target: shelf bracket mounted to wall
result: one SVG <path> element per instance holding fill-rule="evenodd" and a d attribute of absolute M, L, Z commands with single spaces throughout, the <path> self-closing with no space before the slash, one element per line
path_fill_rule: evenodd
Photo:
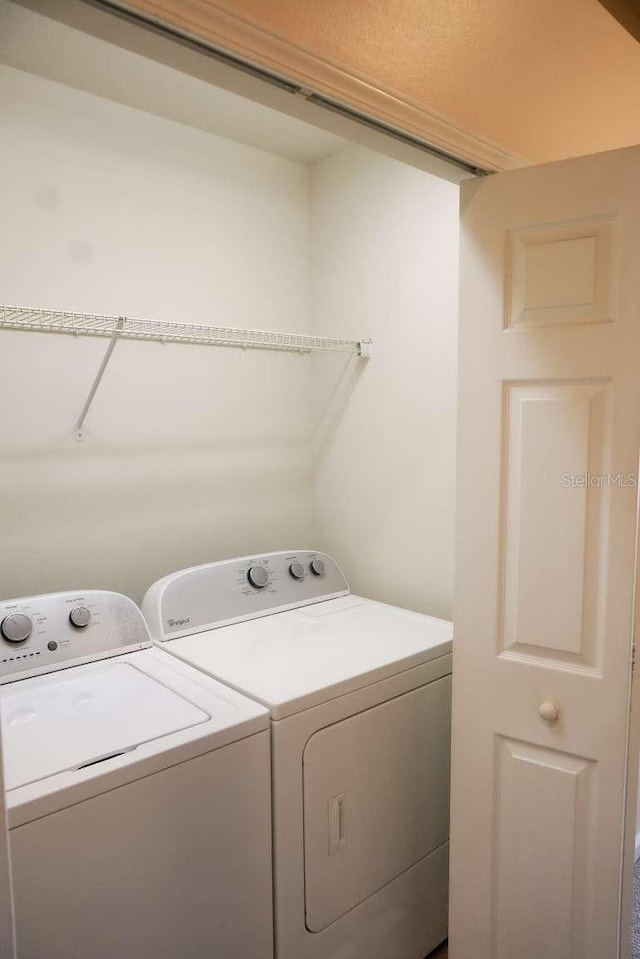
<path fill-rule="evenodd" d="M 124 326 L 125 321 L 125 317 L 119 317 L 116 326 L 111 336 L 108 346 L 90 389 L 75 427 L 75 438 L 78 443 L 84 440 L 84 423 L 106 369 L 110 360 L 118 338 Z"/>
<path fill-rule="evenodd" d="M 303 334 L 152 320 L 119 316 L 38 309 L 0 304 L 0 329 L 4 329 L 101 337 L 108 337 L 110 341 L 75 427 L 75 440 L 82 441 L 84 437 L 84 423 L 118 339 L 131 339 L 167 343 L 178 343 L 306 353 L 317 352 L 336 352 L 350 354 L 365 360 L 371 357 L 372 343 L 371 339 L 354 340 Z"/>

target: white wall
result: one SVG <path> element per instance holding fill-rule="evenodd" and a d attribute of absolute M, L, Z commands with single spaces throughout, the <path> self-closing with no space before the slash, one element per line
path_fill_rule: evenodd
<path fill-rule="evenodd" d="M 375 339 L 375 356 L 368 365 L 332 354 L 315 357 L 147 343 L 119 342 L 87 420 L 85 443 L 75 443 L 74 425 L 107 344 L 101 340 L 1 331 L 0 405 L 2 534 L 0 541 L 0 595 L 9 596 L 77 586 L 113 587 L 139 599 L 150 582 L 167 571 L 216 558 L 310 544 L 336 555 L 357 592 L 417 609 L 450 616 L 453 573 L 454 390 L 458 187 L 361 148 L 350 148 L 310 168 L 8 67 L 0 67 L 0 302 L 214 324 L 296 330 Z"/>
<path fill-rule="evenodd" d="M 452 613 L 458 226 L 458 187 L 355 146 L 317 164 L 312 175 L 312 244 L 314 325 L 328 335 L 374 338 L 374 356 L 367 366 L 332 356 L 314 360 L 315 462 L 314 505 L 314 542 L 341 562 L 354 590 L 377 599 L 448 617 Z"/>
<path fill-rule="evenodd" d="M 119 589 L 139 599 L 149 582 L 173 568 L 242 553 L 310 542 L 309 409 L 309 360 L 293 355 L 145 343 L 119 343 L 86 423 L 87 441 L 75 443 L 73 427 L 106 346 L 107 341 L 2 331 L 0 391 L 1 470 L 0 594 L 7 597 L 80 585 Z M 0 302 L 225 325 L 301 330 L 309 328 L 307 167 L 3 66 L 0 70 Z"/>

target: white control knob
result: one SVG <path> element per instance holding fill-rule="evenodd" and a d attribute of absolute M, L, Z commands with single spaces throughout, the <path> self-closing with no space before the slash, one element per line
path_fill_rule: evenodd
<path fill-rule="evenodd" d="M 539 706 L 539 714 L 542 721 L 549 725 L 553 725 L 558 721 L 559 715 L 559 709 L 556 703 L 552 701 L 544 701 Z"/>
<path fill-rule="evenodd" d="M 69 615 L 69 619 L 72 625 L 79 629 L 86 628 L 91 622 L 91 611 L 86 607 L 81 606 L 72 609 Z"/>
<path fill-rule="evenodd" d="M 319 559 L 315 559 L 311 561 L 310 568 L 312 573 L 317 576 L 320 577 L 324 576 L 325 572 L 325 564 L 323 560 Z"/>
<path fill-rule="evenodd" d="M 305 575 L 305 570 L 303 564 L 297 562 L 293 562 L 289 567 L 290 574 L 294 579 L 299 580 L 303 580 Z"/>
<path fill-rule="evenodd" d="M 14 643 L 20 643 L 27 640 L 31 634 L 33 628 L 31 619 L 26 615 L 18 613 L 14 613 L 5 617 L 0 625 L 0 633 L 5 640 Z"/>
<path fill-rule="evenodd" d="M 266 569 L 263 566 L 257 565 L 250 568 L 247 574 L 248 581 L 255 589 L 263 589 L 268 583 L 268 574 Z"/>

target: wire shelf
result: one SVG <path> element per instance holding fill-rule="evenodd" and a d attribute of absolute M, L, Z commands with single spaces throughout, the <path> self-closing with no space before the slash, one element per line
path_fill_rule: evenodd
<path fill-rule="evenodd" d="M 370 355 L 370 341 L 360 341 L 300 334 L 160 321 L 130 317 L 37 309 L 0 304 L 0 328 L 40 332 L 106 337 L 164 342 L 305 352 L 320 351 L 350 353 L 365 357 Z"/>

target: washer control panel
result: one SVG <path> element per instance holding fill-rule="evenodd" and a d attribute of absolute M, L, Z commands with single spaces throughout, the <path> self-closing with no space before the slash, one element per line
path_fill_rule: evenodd
<path fill-rule="evenodd" d="M 337 563 L 326 554 L 306 551 L 285 551 L 218 562 L 179 571 L 155 583 L 146 594 L 141 607 L 154 639 L 166 640 L 216 627 L 349 594 L 349 586 Z"/>
<path fill-rule="evenodd" d="M 0 684 L 60 668 L 150 646 L 149 633 L 141 613 L 137 606 L 127 596 L 107 591 L 92 590 L 84 592 L 64 592 L 0 601 Z"/>

